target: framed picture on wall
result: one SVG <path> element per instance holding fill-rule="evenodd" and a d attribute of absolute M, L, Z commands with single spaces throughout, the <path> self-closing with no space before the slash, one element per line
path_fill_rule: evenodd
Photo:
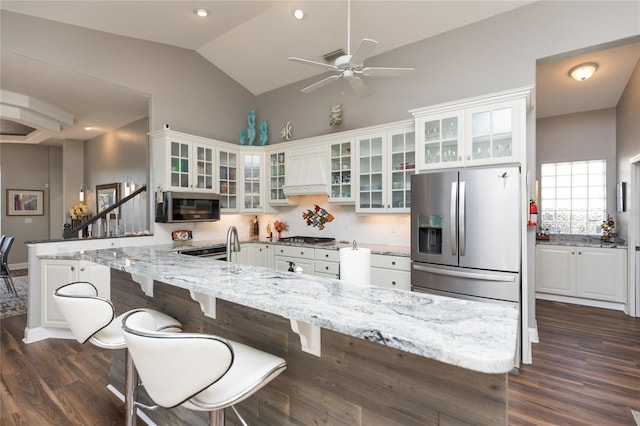
<path fill-rule="evenodd" d="M 39 190 L 7 189 L 7 195 L 6 199 L 7 211 L 7 216 L 31 216 L 44 215 L 44 190 Z"/>
<path fill-rule="evenodd" d="M 96 185 L 96 212 L 99 213 L 116 203 L 120 200 L 120 183 L 112 183 L 108 184 Z M 112 212 L 112 216 L 114 213 L 119 215 L 119 208 Z"/>

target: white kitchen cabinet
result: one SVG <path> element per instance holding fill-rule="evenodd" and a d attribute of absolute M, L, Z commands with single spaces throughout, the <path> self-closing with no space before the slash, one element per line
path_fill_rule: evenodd
<path fill-rule="evenodd" d="M 304 274 L 314 275 L 314 258 L 315 254 L 313 248 L 298 246 L 290 246 L 276 245 L 274 252 L 275 269 L 283 271 L 289 270 L 290 262 L 296 263 L 294 265 L 302 268 Z"/>
<path fill-rule="evenodd" d="M 52 259 L 43 259 L 41 263 L 42 295 L 42 325 L 46 327 L 59 327 L 66 328 L 67 324 L 54 299 L 53 294 L 56 289 L 64 285 L 77 281 L 86 281 L 91 283 L 97 288 L 99 296 L 110 300 L 110 269 L 109 267 L 85 261 Z"/>
<path fill-rule="evenodd" d="M 525 137 L 521 130 L 525 126 L 524 100 L 517 100 L 513 101 L 499 102 L 468 109 L 465 112 L 465 166 L 487 165 L 516 162 L 520 160 L 520 147 Z"/>
<path fill-rule="evenodd" d="M 268 172 L 269 188 L 267 192 L 268 196 L 268 202 L 273 205 L 282 204 L 288 204 L 287 198 L 284 193 L 283 188 L 285 184 L 286 158 L 286 152 L 282 150 L 275 152 L 267 152 Z"/>
<path fill-rule="evenodd" d="M 263 243 L 258 242 L 249 244 L 252 248 L 252 254 L 253 258 L 251 264 L 251 265 L 271 268 L 275 268 L 274 251 L 274 245 L 269 243 Z"/>
<path fill-rule="evenodd" d="M 414 116 L 417 140 L 418 167 L 420 171 L 450 168 L 469 167 L 521 162 L 526 143 L 526 112 L 531 103 L 531 89 L 517 89 L 499 93 L 417 109 L 410 111 Z"/>
<path fill-rule="evenodd" d="M 410 176 L 415 173 L 415 128 L 411 126 L 368 134 L 364 134 L 356 137 L 357 178 L 356 185 L 356 213 L 408 213 L 410 209 Z"/>
<path fill-rule="evenodd" d="M 375 286 L 400 289 L 409 291 L 411 288 L 411 263 L 409 257 L 377 254 L 371 254 L 371 284 Z"/>
<path fill-rule="evenodd" d="M 536 292 L 613 302 L 626 303 L 626 250 L 622 249 L 564 246 L 536 245 Z"/>
<path fill-rule="evenodd" d="M 462 111 L 453 111 L 446 113 L 433 115 L 422 117 L 416 119 L 418 169 L 422 170 L 457 167 L 461 167 L 464 163 L 463 150 L 464 152 L 463 137 L 463 131 L 464 115 Z"/>
<path fill-rule="evenodd" d="M 220 195 L 220 207 L 222 213 L 234 213 L 239 211 L 238 194 L 239 184 L 238 180 L 239 176 L 238 151 L 228 149 L 218 148 L 217 152 L 219 177 L 219 185 L 218 192 Z"/>
<path fill-rule="evenodd" d="M 264 211 L 264 194 L 262 184 L 263 180 L 263 164 L 264 154 L 262 151 L 252 150 L 248 152 L 241 152 L 241 157 L 242 175 L 243 179 L 241 197 L 242 197 L 241 212 L 255 213 Z"/>
<path fill-rule="evenodd" d="M 339 250 L 323 249 L 315 249 L 314 258 L 314 275 L 323 277 L 336 279 L 339 278 L 340 266 L 340 254 Z"/>
<path fill-rule="evenodd" d="M 338 141 L 329 143 L 329 147 L 330 191 L 328 201 L 332 203 L 353 204 L 355 199 L 353 189 L 354 164 L 353 161 L 353 138 L 344 138 Z"/>
<path fill-rule="evenodd" d="M 210 140 L 168 130 L 162 130 L 151 134 L 151 139 L 154 161 L 159 170 L 155 170 L 155 184 L 164 190 L 179 191 L 212 192 L 215 187 L 214 171 L 215 167 L 215 145 Z"/>

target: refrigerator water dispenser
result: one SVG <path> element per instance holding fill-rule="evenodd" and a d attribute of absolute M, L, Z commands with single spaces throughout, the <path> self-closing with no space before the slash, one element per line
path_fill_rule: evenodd
<path fill-rule="evenodd" d="M 442 250 L 442 215 L 418 215 L 418 242 L 419 252 L 429 254 L 441 254 Z"/>

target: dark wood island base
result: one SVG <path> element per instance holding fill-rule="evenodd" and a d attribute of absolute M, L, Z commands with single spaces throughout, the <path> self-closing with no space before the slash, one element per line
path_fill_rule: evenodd
<path fill-rule="evenodd" d="M 288 364 L 287 370 L 255 395 L 236 407 L 251 425 L 367 425 L 461 425 L 466 424 L 507 425 L 507 374 L 487 374 L 461 368 L 325 329 L 321 330 L 321 357 L 301 352 L 300 337 L 291 330 L 290 321 L 286 318 L 218 299 L 216 307 L 216 319 L 205 317 L 198 303 L 192 300 L 188 290 L 154 281 L 154 298 L 146 297 L 128 273 L 111 269 L 111 297 L 118 313 L 137 307 L 150 307 L 176 317 L 184 326 L 184 331 L 210 333 L 241 342 L 284 358 Z M 157 425 L 207 425 L 206 413 L 200 413 L 178 407 L 171 409 L 143 410 Z M 111 384 L 121 392 L 124 387 L 124 351 L 112 351 Z M 226 416 L 227 424 L 238 424 L 236 416 L 230 410 Z M 139 399 L 146 403 L 143 390 Z"/>

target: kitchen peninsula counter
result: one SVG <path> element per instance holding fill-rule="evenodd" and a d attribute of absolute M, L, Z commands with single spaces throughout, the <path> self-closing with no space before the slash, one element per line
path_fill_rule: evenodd
<path fill-rule="evenodd" d="M 74 259 L 94 262 L 111 268 L 111 296 L 118 311 L 144 306 L 162 310 L 179 319 L 188 331 L 213 333 L 271 352 L 287 360 L 288 368 L 282 375 L 238 408 L 251 424 L 333 424 L 372 425 L 396 423 L 405 425 L 444 424 L 507 424 L 507 374 L 513 369 L 516 351 L 518 311 L 510 307 L 370 286 L 360 286 L 335 280 L 184 255 L 175 252 L 172 244 L 158 246 L 130 247 L 41 256 L 48 259 Z M 186 409 L 150 411 L 149 416 L 158 424 L 199 424 Z M 295 321 L 302 329 L 306 324 L 318 328 L 321 337 L 319 354 L 303 352 L 303 339 L 291 330 Z M 118 389 L 123 389 L 124 356 L 114 352 L 112 356 L 111 384 Z M 205 315 L 191 298 L 193 293 L 214 297 L 215 315 Z M 150 298 L 140 290 L 140 276 L 153 282 L 153 294 Z"/>

